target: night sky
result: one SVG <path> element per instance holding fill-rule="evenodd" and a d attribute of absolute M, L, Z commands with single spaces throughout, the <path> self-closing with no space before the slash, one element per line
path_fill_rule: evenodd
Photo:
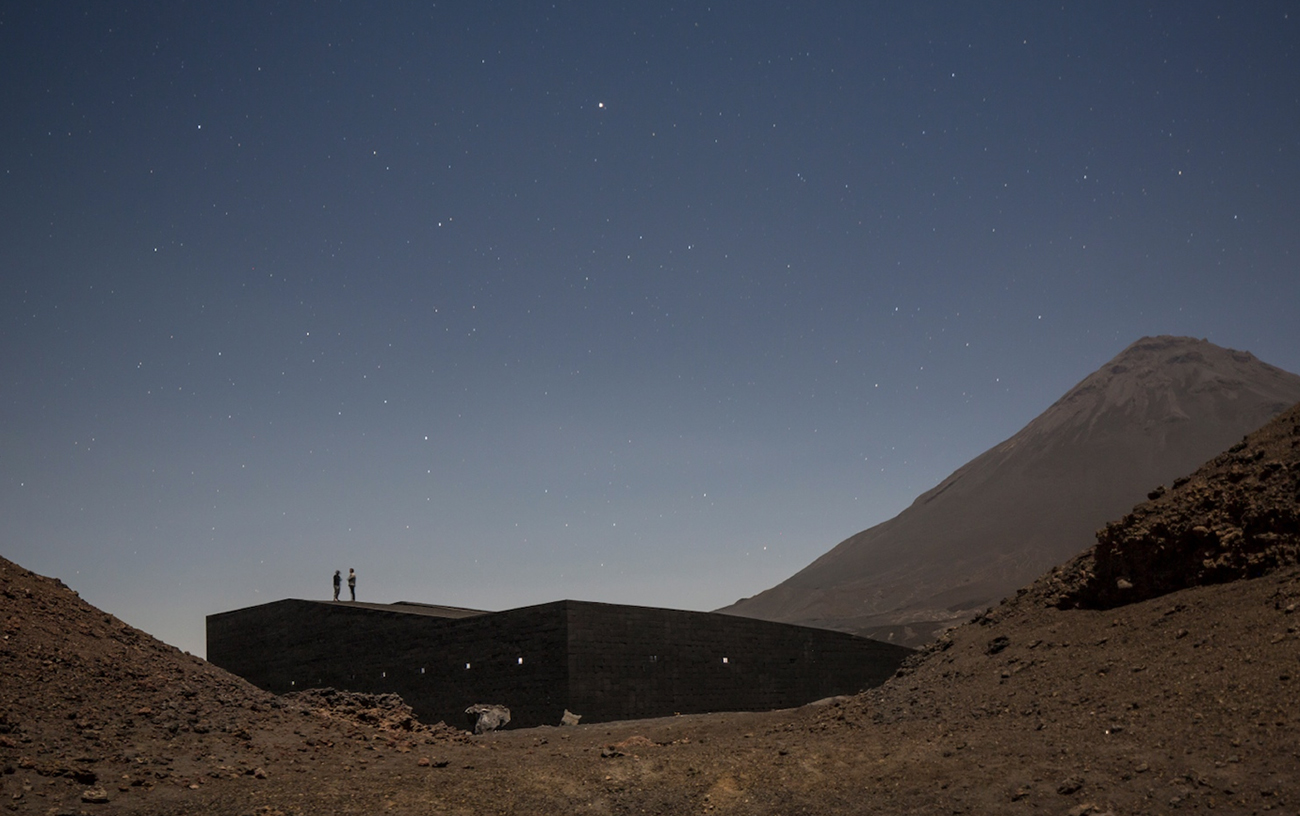
<path fill-rule="evenodd" d="M 66 582 L 90 602 L 173 644 L 202 655 L 204 615 L 287 597 L 329 598 L 332 571 L 358 569 L 360 601 L 408 600 L 496 610 L 566 598 L 712 610 L 780 582 L 847 536 L 889 518 L 964 462 L 1012 434 L 1139 336 L 1185 333 L 1300 373 L 1300 8 L 1289 2 L 702 3 L 5 2 L 0 22 L 0 555 Z"/>

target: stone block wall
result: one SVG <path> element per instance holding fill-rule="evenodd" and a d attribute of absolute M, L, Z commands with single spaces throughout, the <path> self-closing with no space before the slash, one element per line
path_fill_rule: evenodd
<path fill-rule="evenodd" d="M 887 680 L 910 650 L 838 632 L 710 613 L 568 601 L 455 619 L 344 603 L 285 600 L 207 617 L 208 660 L 276 694 L 317 687 L 400 694 L 423 721 L 466 726 L 465 707 L 477 703 L 504 704 L 512 710 L 512 728 L 558 723 L 566 707 L 588 722 L 729 710 L 761 710 L 796 706 L 828 696 L 859 691 Z"/>
<path fill-rule="evenodd" d="M 577 713 L 593 712 L 593 720 L 638 718 L 732 710 L 764 710 L 792 707 L 830 696 L 853 693 L 885 682 L 911 650 L 843 633 L 719 614 L 569 601 L 569 708 Z"/>
<path fill-rule="evenodd" d="M 475 703 L 503 703 L 511 708 L 513 724 L 559 724 L 567 699 L 566 624 L 561 603 L 458 619 L 451 619 L 323 602 L 287 600 L 210 616 L 206 619 L 208 660 L 276 694 L 321 686 L 361 692 L 400 694 L 424 722 L 443 721 L 461 728 L 466 724 L 465 708 Z"/>

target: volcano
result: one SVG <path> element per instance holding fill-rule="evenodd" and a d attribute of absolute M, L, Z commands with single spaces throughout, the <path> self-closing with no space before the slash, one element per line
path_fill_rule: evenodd
<path fill-rule="evenodd" d="M 1300 662 L 1300 409 L 1298 405 L 1106 524 L 1095 545 L 911 656 L 883 686 L 770 712 L 723 712 L 469 734 L 444 724 L 421 724 L 399 696 L 316 688 L 279 697 L 154 639 L 82 600 L 71 588 L 0 558 L 0 798 L 7 813 L 254 816 L 464 813 L 1002 813 L 1295 812 L 1300 778 L 1300 712 L 1294 704 L 1296 667 Z M 336 661 L 374 676 L 404 665 L 355 659 L 356 638 L 335 638 Z M 1071 405 L 1103 426 L 1114 419 L 1085 393 Z M 726 676 L 744 662 L 732 651 L 713 666 Z M 940 505 L 965 487 L 959 479 L 929 503 Z M 1091 424 L 1062 409 L 1064 428 Z M 1028 448 L 1044 440 L 1024 432 L 1014 438 Z M 652 659 L 627 675 L 644 679 Z M 1103 392 L 1114 383 L 1102 376 L 1093 383 Z M 1070 439 L 1049 427 L 1048 439 Z"/>
<path fill-rule="evenodd" d="M 1149 491 L 1187 473 L 1300 400 L 1300 377 L 1262 362 L 1251 355 L 1188 337 L 1143 337 L 1086 378 L 1015 435 L 964 465 L 895 517 L 848 538 L 783 583 L 718 612 L 842 630 L 910 646 L 923 645 L 941 631 L 976 614 L 1094 543 L 1096 530 L 1146 498 Z"/>

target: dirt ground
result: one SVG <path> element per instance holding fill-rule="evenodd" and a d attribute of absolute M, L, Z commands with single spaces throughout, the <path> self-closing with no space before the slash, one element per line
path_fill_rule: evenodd
<path fill-rule="evenodd" d="M 4 562 L 4 671 L 0 715 L 0 808 L 19 813 L 263 814 L 706 813 L 1026 813 L 1295 812 L 1300 805 L 1300 709 L 1293 704 L 1300 675 L 1300 570 L 1290 567 L 1261 578 L 1191 589 L 1111 610 L 1056 609 L 1030 593 L 954 631 L 882 688 L 789 711 L 688 716 L 653 720 L 506 731 L 481 736 L 415 723 L 398 708 L 336 703 L 331 709 L 278 698 L 130 630 L 49 580 Z"/>
<path fill-rule="evenodd" d="M 0 559 L 0 810 L 28 814 L 477 814 L 504 813 L 645 814 L 1281 813 L 1300 813 L 1300 614 L 1300 410 L 1294 410 L 1105 530 L 1098 547 L 936 642 L 882 687 L 793 710 L 514 730 L 476 736 L 439 724 L 419 724 L 399 699 L 347 694 L 277 697 L 139 632 L 86 603 L 61 583 Z"/>

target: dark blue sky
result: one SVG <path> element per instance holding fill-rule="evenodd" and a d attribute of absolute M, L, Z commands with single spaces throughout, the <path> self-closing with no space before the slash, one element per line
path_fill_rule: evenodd
<path fill-rule="evenodd" d="M 247 3 L 15 2 L 0 11 L 0 552 L 166 640 L 201 654 L 204 614 L 285 597 L 327 597 L 332 570 L 358 568 L 361 598 L 503 608 L 569 597 L 710 610 L 781 581 L 845 537 L 888 518 L 959 465 L 1018 430 L 1084 376 L 1144 334 L 1192 334 L 1300 372 L 1300 53 L 1293 3 L 642 3 Z"/>

